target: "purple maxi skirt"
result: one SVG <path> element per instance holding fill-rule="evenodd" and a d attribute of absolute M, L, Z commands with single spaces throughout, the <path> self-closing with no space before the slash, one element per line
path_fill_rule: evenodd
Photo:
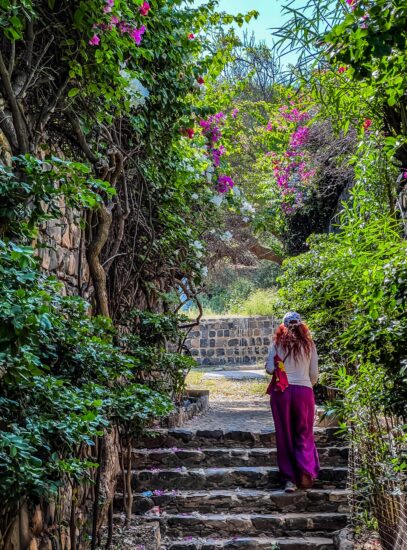
<path fill-rule="evenodd" d="M 270 399 L 276 434 L 277 456 L 278 467 L 283 481 L 291 481 L 298 484 L 302 472 L 308 474 L 313 480 L 317 477 L 319 470 L 319 460 L 314 438 L 313 430 L 315 410 L 315 402 L 313 389 L 305 386 L 295 385 L 289 385 L 285 392 L 273 392 Z"/>

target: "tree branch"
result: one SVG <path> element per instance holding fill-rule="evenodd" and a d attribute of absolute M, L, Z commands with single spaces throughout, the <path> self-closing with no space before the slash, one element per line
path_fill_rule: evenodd
<path fill-rule="evenodd" d="M 66 115 L 69 120 L 76 135 L 78 141 L 81 148 L 88 160 L 94 164 L 98 162 L 98 157 L 94 154 L 86 140 L 85 136 L 80 126 L 79 118 L 70 110 L 66 110 Z"/>
<path fill-rule="evenodd" d="M 10 104 L 11 111 L 18 144 L 19 152 L 24 154 L 29 152 L 29 145 L 25 126 L 16 97 L 14 93 L 9 73 L 4 61 L 4 59 L 0 51 L 0 74 L 8 100 Z"/>

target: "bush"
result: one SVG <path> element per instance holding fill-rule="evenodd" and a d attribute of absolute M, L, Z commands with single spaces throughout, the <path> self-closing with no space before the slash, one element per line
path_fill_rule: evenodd
<path fill-rule="evenodd" d="M 253 292 L 242 302 L 235 308 L 231 308 L 231 313 L 237 313 L 248 316 L 258 315 L 271 316 L 278 314 L 278 291 L 274 289 L 265 290 L 259 289 Z"/>
<path fill-rule="evenodd" d="M 101 317 L 92 318 L 88 317 L 89 305 L 80 298 L 60 295 L 61 285 L 54 279 L 40 274 L 31 248 L 0 241 L 0 412 L 1 419 L 0 446 L 0 489 L 5 507 L 16 505 L 21 497 L 29 498 L 55 495 L 62 484 L 68 479 L 77 483 L 89 478 L 90 469 L 98 466 L 88 453 L 83 453 L 83 448 L 93 449 L 95 439 L 103 435 L 105 430 L 115 423 L 133 436 L 141 432 L 149 420 L 168 413 L 173 405 L 166 396 L 144 385 L 131 383 L 138 378 L 143 363 L 141 355 L 126 353 L 114 343 L 115 332 L 109 320 Z M 123 404 L 125 397 L 132 404 L 123 412 Z"/>
<path fill-rule="evenodd" d="M 274 288 L 278 287 L 277 278 L 281 270 L 280 266 L 266 260 L 260 262 L 258 267 L 245 269 L 244 271 L 225 266 L 214 269 L 207 279 L 205 290 L 200 297 L 205 316 L 224 314 L 260 315 L 262 311 L 268 312 L 274 310 L 270 305 L 274 298 Z M 197 311 L 195 308 L 188 311 L 189 316 L 196 317 Z M 265 290 L 263 296 L 259 290 Z M 254 311 L 248 314 L 247 311 Z"/>

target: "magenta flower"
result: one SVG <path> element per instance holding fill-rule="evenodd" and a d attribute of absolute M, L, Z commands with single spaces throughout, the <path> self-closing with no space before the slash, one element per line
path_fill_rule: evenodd
<path fill-rule="evenodd" d="M 193 33 L 189 33 L 188 38 L 189 40 L 193 40 L 195 39 L 195 35 Z"/>
<path fill-rule="evenodd" d="M 270 121 L 269 121 L 266 127 L 267 132 L 268 131 L 272 131 L 273 129 L 273 127 Z"/>
<path fill-rule="evenodd" d="M 340 68 L 339 66 L 338 73 L 340 74 L 344 73 L 347 70 L 346 67 L 342 66 Z"/>
<path fill-rule="evenodd" d="M 296 131 L 291 135 L 290 142 L 290 147 L 294 149 L 295 149 L 303 145 L 306 141 L 308 137 L 309 132 L 309 128 L 307 127 L 298 127 Z"/>
<path fill-rule="evenodd" d="M 150 4 L 146 1 L 144 1 L 139 10 L 141 15 L 144 16 L 146 16 L 151 8 Z"/>
<path fill-rule="evenodd" d="M 404 172 L 402 177 L 405 179 L 407 179 L 407 171 Z"/>
<path fill-rule="evenodd" d="M 238 113 L 239 113 L 239 109 L 237 108 L 236 108 L 232 110 L 231 114 L 232 118 L 236 118 Z"/>
<path fill-rule="evenodd" d="M 112 7 L 108 5 L 107 5 L 103 7 L 103 12 L 106 13 L 110 13 L 112 11 Z"/>
<path fill-rule="evenodd" d="M 219 167 L 220 163 L 220 158 L 225 152 L 225 147 L 223 146 L 218 147 L 220 148 L 215 148 L 212 150 L 213 162 L 213 163 L 215 167 Z"/>
<path fill-rule="evenodd" d="M 89 40 L 89 44 L 93 46 L 98 46 L 100 43 L 100 37 L 96 34 L 94 34 L 92 38 Z"/>
<path fill-rule="evenodd" d="M 225 193 L 234 187 L 235 184 L 231 177 L 230 177 L 226 175 L 220 175 L 218 179 L 217 189 L 219 193 Z"/>
<path fill-rule="evenodd" d="M 114 26 L 118 25 L 120 21 L 118 17 L 116 16 L 112 16 L 111 21 L 111 22 Z"/>
<path fill-rule="evenodd" d="M 139 28 L 141 29 L 134 28 L 130 33 L 130 35 L 134 40 L 137 45 L 140 45 L 142 40 L 142 37 L 146 30 L 146 28 L 144 25 Z"/>
<path fill-rule="evenodd" d="M 364 123 L 363 121 L 363 126 L 364 130 L 368 130 L 372 123 L 372 120 L 370 119 L 365 119 Z"/>

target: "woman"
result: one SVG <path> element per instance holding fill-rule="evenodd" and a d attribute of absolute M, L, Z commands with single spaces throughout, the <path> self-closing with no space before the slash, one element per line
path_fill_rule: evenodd
<path fill-rule="evenodd" d="M 288 387 L 282 391 L 275 387 L 271 391 L 271 407 L 274 420 L 276 434 L 277 458 L 280 473 L 285 485 L 285 492 L 293 492 L 297 490 L 297 485 L 301 488 L 310 488 L 319 471 L 319 461 L 314 439 L 313 430 L 315 407 L 313 388 L 318 379 L 318 358 L 316 348 L 308 328 L 301 320 L 300 314 L 293 312 L 289 312 L 283 317 L 283 322 L 276 331 L 273 344 L 266 363 L 266 369 L 268 373 L 273 374 L 275 366 L 275 358 L 282 358 L 288 381 Z"/>

